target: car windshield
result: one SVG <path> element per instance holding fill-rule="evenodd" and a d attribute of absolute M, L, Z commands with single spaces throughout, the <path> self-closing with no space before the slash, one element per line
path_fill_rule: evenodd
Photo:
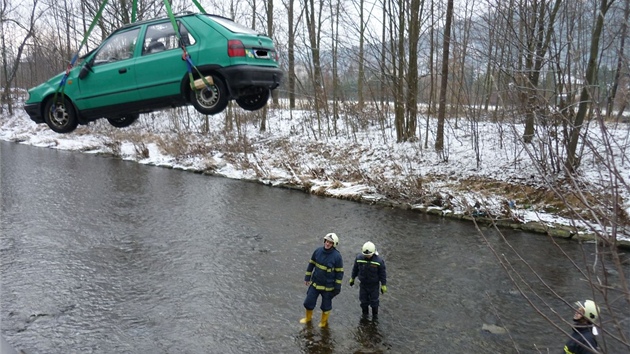
<path fill-rule="evenodd" d="M 223 17 L 217 16 L 208 15 L 209 18 L 218 23 L 230 31 L 234 33 L 251 34 L 258 35 L 259 33 L 249 28 L 239 24 L 229 19 Z"/>

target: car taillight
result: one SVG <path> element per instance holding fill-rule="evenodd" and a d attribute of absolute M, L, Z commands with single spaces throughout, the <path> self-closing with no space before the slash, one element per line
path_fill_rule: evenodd
<path fill-rule="evenodd" d="M 244 57 L 245 55 L 245 48 L 243 44 L 240 40 L 229 40 L 228 43 L 228 56 L 231 57 Z"/>

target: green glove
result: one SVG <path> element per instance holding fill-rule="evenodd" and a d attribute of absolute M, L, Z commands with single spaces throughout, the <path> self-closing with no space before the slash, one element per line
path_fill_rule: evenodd
<path fill-rule="evenodd" d="M 382 285 L 381 288 L 381 294 L 385 294 L 387 291 L 387 287 L 386 285 Z"/>
<path fill-rule="evenodd" d="M 354 284 L 354 278 L 350 278 L 349 281 L 349 285 L 352 287 Z"/>

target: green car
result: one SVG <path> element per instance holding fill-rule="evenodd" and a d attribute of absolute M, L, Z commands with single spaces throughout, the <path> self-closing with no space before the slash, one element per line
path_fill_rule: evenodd
<path fill-rule="evenodd" d="M 272 39 L 223 17 L 207 14 L 188 13 L 175 16 L 178 32 L 168 17 L 132 23 L 115 31 L 94 50 L 84 56 L 82 62 L 69 71 L 65 84 L 61 84 L 66 73 L 61 73 L 42 84 L 29 90 L 29 97 L 24 107 L 31 119 L 37 123 L 47 123 L 52 130 L 59 133 L 70 133 L 80 124 L 85 124 L 100 118 L 106 118 L 114 127 L 125 127 L 137 120 L 140 114 L 170 107 L 193 105 L 201 114 L 212 115 L 223 111 L 232 99 L 242 108 L 251 111 L 261 109 L 266 105 L 272 91 L 279 86 L 283 75 L 278 65 L 278 57 Z"/>

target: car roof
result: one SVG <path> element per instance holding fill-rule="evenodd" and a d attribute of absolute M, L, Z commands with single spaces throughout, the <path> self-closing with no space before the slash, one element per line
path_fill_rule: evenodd
<path fill-rule="evenodd" d="M 152 18 L 134 22 L 126 24 L 116 30 L 116 31 L 127 28 L 145 24 L 148 23 L 157 22 L 165 20 L 170 18 L 167 16 L 162 16 L 160 17 Z M 179 18 L 198 14 L 198 13 L 187 11 L 179 13 L 173 14 L 175 18 Z"/>
<path fill-rule="evenodd" d="M 126 24 L 116 30 L 115 32 L 124 29 L 137 26 L 149 23 L 158 22 L 171 19 L 168 15 L 139 21 Z M 203 15 L 211 17 L 221 18 L 228 21 L 234 22 L 233 19 L 218 15 L 214 14 L 201 13 L 199 12 L 185 11 L 178 13 L 172 15 L 176 18 L 181 18 L 191 16 Z"/>

